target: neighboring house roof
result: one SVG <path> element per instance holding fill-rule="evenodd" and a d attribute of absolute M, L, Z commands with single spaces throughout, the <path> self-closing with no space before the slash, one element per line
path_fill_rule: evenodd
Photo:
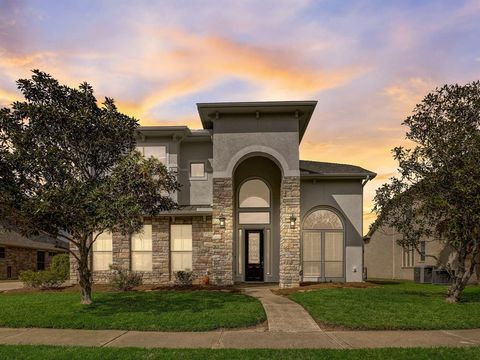
<path fill-rule="evenodd" d="M 322 178 L 352 178 L 365 179 L 372 180 L 377 174 L 361 167 L 352 165 L 335 163 L 312 161 L 300 160 L 300 169 L 301 177 Z"/>
<path fill-rule="evenodd" d="M 205 103 L 197 103 L 198 110 L 204 129 L 213 129 L 213 120 L 224 115 L 252 114 L 260 116 L 263 114 L 286 114 L 298 117 L 299 127 L 299 141 L 301 141 L 317 103 L 317 101 L 261 101 L 259 102 L 227 102 Z"/>
<path fill-rule="evenodd" d="M 17 232 L 0 229 L 0 246 L 5 246 L 25 248 L 44 250 L 51 251 L 65 251 L 68 247 L 68 243 L 62 240 L 52 238 L 44 235 L 34 236 L 28 238 L 22 235 Z"/>

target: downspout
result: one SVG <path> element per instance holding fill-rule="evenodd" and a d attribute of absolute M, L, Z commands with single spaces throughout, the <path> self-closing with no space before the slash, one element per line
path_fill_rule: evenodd
<path fill-rule="evenodd" d="M 396 279 L 395 278 L 395 242 L 396 244 L 395 237 L 395 229 L 393 230 L 392 241 L 393 239 L 392 244 L 392 280 Z"/>

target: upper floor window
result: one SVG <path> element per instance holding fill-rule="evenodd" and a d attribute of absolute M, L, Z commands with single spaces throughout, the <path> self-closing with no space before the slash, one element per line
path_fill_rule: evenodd
<path fill-rule="evenodd" d="M 404 247 L 403 247 L 402 266 L 406 268 L 415 266 L 414 265 L 414 253 L 415 251 L 413 247 L 411 246 L 406 246 Z"/>
<path fill-rule="evenodd" d="M 426 260 L 426 243 L 425 241 L 421 241 L 420 244 L 420 261 L 422 261 L 422 262 Z"/>
<path fill-rule="evenodd" d="M 239 208 L 266 208 L 270 207 L 270 190 L 266 183 L 259 179 L 254 179 L 246 181 L 242 184 L 239 193 Z"/>
<path fill-rule="evenodd" d="M 0 247 L 0 259 L 2 259 L 6 257 L 5 254 L 5 249 L 4 247 Z"/>
<path fill-rule="evenodd" d="M 167 151 L 166 146 L 162 145 L 150 145 L 148 146 L 141 146 L 137 147 L 138 151 L 139 151 L 147 158 L 151 157 L 152 156 L 156 158 L 161 162 L 166 165 L 167 163 Z"/>
<path fill-rule="evenodd" d="M 205 163 L 201 162 L 193 162 L 191 163 L 190 164 L 190 178 L 193 179 L 205 179 L 206 175 L 205 170 Z"/>

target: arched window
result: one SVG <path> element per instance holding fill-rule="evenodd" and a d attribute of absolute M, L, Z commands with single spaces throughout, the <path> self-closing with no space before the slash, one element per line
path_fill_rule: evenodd
<path fill-rule="evenodd" d="M 312 212 L 304 219 L 302 230 L 302 247 L 303 273 L 304 281 L 326 281 L 344 278 L 344 231 L 343 224 L 339 216 L 335 212 L 325 209 L 320 209 Z"/>
<path fill-rule="evenodd" d="M 239 193 L 239 208 L 266 208 L 270 207 L 270 190 L 266 183 L 259 179 L 253 179 L 249 180 L 242 184 Z"/>

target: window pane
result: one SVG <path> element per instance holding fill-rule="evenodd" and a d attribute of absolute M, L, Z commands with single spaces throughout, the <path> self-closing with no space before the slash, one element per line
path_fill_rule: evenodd
<path fill-rule="evenodd" d="M 192 269 L 192 252 L 172 252 L 171 255 L 171 266 L 172 272 L 179 271 L 191 271 Z"/>
<path fill-rule="evenodd" d="M 143 153 L 146 158 L 148 158 L 152 156 L 156 158 L 162 162 L 164 164 L 166 164 L 166 147 L 164 146 L 144 146 L 144 151 Z"/>
<path fill-rule="evenodd" d="M 152 271 L 152 252 L 132 252 L 132 270 L 135 271 Z"/>
<path fill-rule="evenodd" d="M 171 251 L 192 251 L 192 225 L 186 224 L 188 225 L 171 225 Z"/>
<path fill-rule="evenodd" d="M 303 232 L 303 261 L 321 261 L 321 232 Z"/>
<path fill-rule="evenodd" d="M 304 222 L 303 227 L 305 229 L 336 229 L 340 230 L 344 228 L 339 217 L 334 212 L 327 210 L 316 210 L 307 217 Z"/>
<path fill-rule="evenodd" d="M 327 278 L 332 277 L 343 277 L 343 262 L 325 262 L 325 277 Z"/>
<path fill-rule="evenodd" d="M 190 166 L 190 176 L 193 177 L 197 177 L 201 178 L 205 177 L 205 172 L 204 163 L 191 163 Z"/>
<path fill-rule="evenodd" d="M 93 245 L 93 251 L 112 251 L 112 233 L 110 232 L 104 232 L 98 236 Z M 96 236 L 94 233 L 94 237 Z"/>
<path fill-rule="evenodd" d="M 112 263 L 112 253 L 110 252 L 94 252 L 93 255 L 93 270 L 96 271 L 104 271 L 109 270 L 109 265 L 113 264 Z"/>
<path fill-rule="evenodd" d="M 267 185 L 261 180 L 257 179 L 253 179 L 245 182 L 240 188 L 239 197 L 239 207 L 249 207 L 253 208 L 264 207 L 270 207 L 270 191 Z"/>
<path fill-rule="evenodd" d="M 270 222 L 270 213 L 268 212 L 241 212 L 239 215 L 239 223 L 242 224 L 269 224 Z"/>
<path fill-rule="evenodd" d="M 316 277 L 320 277 L 321 275 L 321 265 L 320 261 L 314 261 L 316 262 L 310 261 L 305 262 L 304 260 L 303 265 L 303 276 L 306 277 L 312 277 L 312 276 Z"/>
<path fill-rule="evenodd" d="M 138 233 L 132 234 L 132 251 L 151 251 L 152 249 L 152 225 L 150 224 L 146 224 L 145 226 L 144 224 L 142 231 Z"/>
<path fill-rule="evenodd" d="M 343 233 L 339 233 L 325 232 L 325 261 L 343 261 Z"/>

